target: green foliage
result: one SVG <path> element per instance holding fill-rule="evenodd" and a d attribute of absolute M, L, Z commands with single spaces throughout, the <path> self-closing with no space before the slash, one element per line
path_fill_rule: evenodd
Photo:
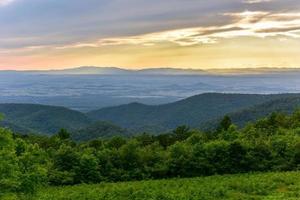
<path fill-rule="evenodd" d="M 18 165 L 18 159 L 15 153 L 15 145 L 14 141 L 10 132 L 4 129 L 0 129 L 0 189 L 1 187 L 0 194 L 0 198 L 4 193 L 11 192 L 16 192 L 20 186 L 21 182 L 20 178 L 21 172 Z"/>
<path fill-rule="evenodd" d="M 65 144 L 62 144 L 58 150 L 54 153 L 53 158 L 53 165 L 50 171 L 49 180 L 50 183 L 57 185 L 70 184 L 74 184 L 76 183 L 75 178 L 76 174 L 75 171 L 77 166 L 79 166 L 80 160 L 80 156 L 72 147 Z"/>
<path fill-rule="evenodd" d="M 46 182 L 47 178 L 47 155 L 45 155 L 43 150 L 42 150 L 36 145 L 26 143 L 20 139 L 14 139 L 12 133 L 5 129 L 0 129 L 0 189 L 0 198 L 4 197 L 9 193 L 33 193 L 37 190 L 39 186 Z"/>
<path fill-rule="evenodd" d="M 74 131 L 73 130 L 72 137 L 73 139 L 77 141 L 88 141 L 93 139 L 102 138 L 107 138 L 115 136 L 125 136 L 130 135 L 130 132 L 125 129 L 122 128 L 111 123 L 99 121 L 100 122 L 95 122 L 88 126 L 84 128 Z"/>
<path fill-rule="evenodd" d="M 218 129 L 221 131 L 224 130 L 222 131 L 227 131 L 229 129 L 232 124 L 231 118 L 227 115 L 222 119 L 222 122 L 221 120 L 220 124 Z"/>
<path fill-rule="evenodd" d="M 42 189 L 35 197 L 29 196 L 30 199 L 46 200 L 50 200 L 54 199 L 59 200 L 87 199 L 92 200 L 143 200 L 147 199 L 156 200 L 197 200 L 201 199 L 206 200 L 236 200 L 240 199 L 245 200 L 257 200 L 270 199 L 274 200 L 291 199 L 299 199 L 300 193 L 300 179 L 299 172 L 290 172 L 286 173 L 276 173 L 254 174 L 214 176 L 209 177 L 186 179 L 176 179 L 153 181 L 125 182 L 126 183 L 110 183 L 95 185 L 84 185 L 64 187 L 54 187 Z"/>
<path fill-rule="evenodd" d="M 0 113 L 0 120 L 1 122 L 4 118 L 4 114 Z"/>
<path fill-rule="evenodd" d="M 70 133 L 65 129 L 60 129 L 60 131 L 58 133 L 58 137 L 62 140 L 70 139 Z"/>
<path fill-rule="evenodd" d="M 88 151 L 86 151 L 80 156 L 79 161 L 78 167 L 76 170 L 76 181 L 82 183 L 97 183 L 101 181 L 102 180 L 101 177 L 100 171 L 101 171 L 98 159 L 97 158 L 97 157 Z"/>
<path fill-rule="evenodd" d="M 192 130 L 185 126 L 180 126 L 170 133 L 156 136 L 145 133 L 131 138 L 126 138 L 119 136 L 77 143 L 73 142 L 67 130 L 62 130 L 52 137 L 44 137 L 31 135 L 25 136 L 14 135 L 6 129 L 0 129 L 0 184 L 3 196 L 9 193 L 34 193 L 39 187 L 47 184 L 56 186 L 110 182 L 130 181 L 154 179 L 163 179 L 181 177 L 195 177 L 202 176 L 271 171 L 285 171 L 298 170 L 300 165 L 300 121 L 299 112 L 295 112 L 291 116 L 280 113 L 275 113 L 243 128 L 239 130 L 226 116 L 220 128 L 213 132 L 202 132 L 198 130 Z M 216 193 L 226 194 L 226 190 L 221 190 Z"/>

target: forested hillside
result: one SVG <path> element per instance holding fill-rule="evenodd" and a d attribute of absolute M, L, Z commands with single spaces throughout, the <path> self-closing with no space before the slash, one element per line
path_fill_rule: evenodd
<path fill-rule="evenodd" d="M 287 98 L 282 98 L 268 101 L 264 103 L 252 106 L 248 108 L 234 112 L 226 114 L 232 119 L 233 123 L 241 127 L 245 125 L 250 122 L 253 122 L 270 114 L 274 112 L 279 112 L 287 114 L 293 113 L 292 112 L 297 109 L 300 109 L 300 97 L 285 97 Z M 217 118 L 219 119 L 214 119 L 207 122 L 201 126 L 200 127 L 200 128 L 205 129 L 214 129 L 217 125 L 222 119 L 223 118 Z"/>
<path fill-rule="evenodd" d="M 3 127 L 8 128 L 14 132 L 17 133 L 27 134 L 29 133 L 33 133 L 35 132 L 31 130 L 26 128 L 12 123 L 13 122 L 4 121 L 0 121 L 0 127 Z"/>
<path fill-rule="evenodd" d="M 240 126 L 265 116 L 275 111 L 284 111 L 289 113 L 300 105 L 300 94 L 294 94 L 263 95 L 241 94 L 231 94 L 209 93 L 191 97 L 187 99 L 169 104 L 153 106 L 136 103 L 101 109 L 87 114 L 61 107 L 39 105 L 35 104 L 0 104 L 0 113 L 5 113 L 4 121 L 0 122 L 2 126 L 7 127 L 15 132 L 24 134 L 33 133 L 52 135 L 56 133 L 62 128 L 66 129 L 73 133 L 73 137 L 78 140 L 94 139 L 100 137 L 109 137 L 119 135 L 127 136 L 146 132 L 154 134 L 159 134 L 168 132 L 180 125 L 186 125 L 193 128 L 209 129 L 215 128 L 220 120 L 225 114 L 232 118 L 233 122 Z"/>
<path fill-rule="evenodd" d="M 95 122 L 88 126 L 84 128 L 82 128 L 78 130 L 73 131 L 71 135 L 74 140 L 79 141 L 86 141 L 99 138 L 109 138 L 115 136 L 125 136 L 123 137 L 129 136 L 132 134 L 131 133 L 125 129 L 122 128 L 111 123 L 107 122 L 97 121 L 99 122 Z"/>
<path fill-rule="evenodd" d="M 173 129 L 177 126 L 186 125 L 193 127 L 200 127 L 208 122 L 208 121 L 217 119 L 228 113 L 235 112 L 260 104 L 273 100 L 290 97 L 300 97 L 300 94 L 289 94 L 267 95 L 245 94 L 232 94 L 210 93 L 190 97 L 184 100 L 169 104 L 156 106 L 152 106 L 135 103 L 102 109 L 95 111 L 89 112 L 88 116 L 96 120 L 109 121 L 120 126 L 133 130 L 133 132 L 141 132 L 146 131 L 156 133 L 167 131 Z M 266 111 L 265 114 L 269 114 Z"/>
<path fill-rule="evenodd" d="M 15 130 L 22 131 L 28 130 L 32 132 L 38 133 L 47 134 L 51 135 L 57 132 L 62 128 L 70 130 L 74 130 L 79 128 L 83 128 L 91 123 L 91 121 L 85 114 L 62 107 L 49 106 L 34 104 L 0 104 L 0 113 L 5 114 L 4 119 L 7 123 L 6 125 L 11 128 Z M 26 130 L 17 129 L 13 126 L 22 127 Z"/>
<path fill-rule="evenodd" d="M 286 98 L 268 101 L 268 102 L 258 105 L 252 107 L 241 111 L 229 114 L 234 123 L 240 126 L 242 126 L 249 122 L 252 122 L 258 119 L 266 116 L 273 112 L 280 112 L 288 114 L 291 114 L 294 110 L 299 109 L 300 109 L 300 98 L 298 97 L 293 97 L 289 98 Z"/>

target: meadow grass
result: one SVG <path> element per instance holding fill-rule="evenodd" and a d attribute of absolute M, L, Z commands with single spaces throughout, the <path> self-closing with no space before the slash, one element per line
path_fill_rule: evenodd
<path fill-rule="evenodd" d="M 217 200 L 221 199 L 244 200 L 254 200 L 258 199 L 269 200 L 293 200 L 300 199 L 300 172 L 286 172 L 284 173 L 270 173 L 252 174 L 230 175 L 205 177 L 186 179 L 175 179 L 117 183 L 105 183 L 94 185 L 84 185 L 60 187 L 50 187 L 42 189 L 33 197 L 27 197 L 28 199 L 47 200 Z"/>

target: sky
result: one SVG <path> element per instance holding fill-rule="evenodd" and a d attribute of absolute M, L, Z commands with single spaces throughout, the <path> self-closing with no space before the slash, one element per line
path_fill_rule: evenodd
<path fill-rule="evenodd" d="M 300 0 L 137 0 L 0 0 L 0 69 L 26 70 L 39 69 L 58 69 L 82 66 L 119 67 L 132 69 L 167 67 L 203 69 L 218 68 L 296 67 L 300 67 Z"/>

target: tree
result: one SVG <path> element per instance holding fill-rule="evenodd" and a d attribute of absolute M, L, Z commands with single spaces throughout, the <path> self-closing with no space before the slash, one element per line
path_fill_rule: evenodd
<path fill-rule="evenodd" d="M 34 193 L 39 186 L 43 184 L 46 180 L 47 172 L 46 161 L 45 163 L 46 156 L 41 154 L 40 148 L 36 145 L 28 144 L 20 138 L 14 140 L 12 133 L 5 129 L 0 129 L 0 189 L 0 198 L 3 193 L 19 193 L 17 192 L 26 193 Z"/>
<path fill-rule="evenodd" d="M 65 129 L 60 129 L 59 133 L 58 131 L 58 136 L 61 140 L 65 140 L 70 139 L 70 133 Z"/>
<path fill-rule="evenodd" d="M 18 159 L 19 161 L 19 165 L 21 173 L 20 177 L 21 181 L 20 189 L 21 191 L 25 191 L 28 193 L 32 193 L 32 194 L 41 186 L 46 183 L 47 183 L 47 177 L 49 164 L 47 154 L 42 149 L 41 150 L 37 144 L 25 144 L 25 151 L 19 155 Z"/>
<path fill-rule="evenodd" d="M 227 173 L 230 172 L 231 168 L 229 157 L 229 142 L 221 140 L 215 140 L 217 141 L 212 141 L 205 144 L 204 147 L 206 158 L 209 162 L 209 163 L 212 167 L 211 171 L 214 173 L 221 174 Z"/>
<path fill-rule="evenodd" d="M 182 141 L 187 139 L 191 134 L 189 127 L 184 125 L 185 126 L 180 126 L 176 128 L 173 132 L 175 135 L 175 139 L 178 141 Z"/>
<path fill-rule="evenodd" d="M 87 150 L 82 154 L 81 154 L 78 167 L 76 169 L 76 182 L 85 183 L 96 183 L 100 182 L 101 179 L 100 168 L 97 158 L 93 155 L 91 151 Z"/>
<path fill-rule="evenodd" d="M 168 154 L 158 142 L 154 143 L 146 146 L 139 151 L 139 156 L 141 159 L 142 168 L 143 172 L 143 177 L 148 179 L 149 178 L 158 178 L 160 179 L 166 177 L 168 170 L 168 165 L 166 161 L 169 157 L 168 158 Z"/>
<path fill-rule="evenodd" d="M 161 134 L 157 136 L 156 135 L 156 140 L 158 140 L 159 144 L 165 148 L 166 148 L 174 144 L 176 141 L 173 136 L 173 134 Z"/>
<path fill-rule="evenodd" d="M 230 164 L 230 172 L 233 173 L 241 173 L 247 171 L 247 163 L 245 160 L 246 155 L 247 151 L 246 147 L 241 144 L 241 142 L 237 141 L 235 141 L 231 143 L 228 148 Z"/>
<path fill-rule="evenodd" d="M 18 163 L 18 159 L 15 153 L 15 144 L 12 135 L 12 133 L 4 129 L 0 128 L 0 189 L 1 187 L 0 193 L 0 197 L 6 193 L 13 192 L 17 192 L 21 183 L 20 176 L 21 174 L 20 169 Z"/>
<path fill-rule="evenodd" d="M 67 185 L 76 183 L 74 177 L 75 179 L 75 170 L 79 165 L 80 159 L 78 154 L 75 150 L 75 149 L 70 146 L 63 144 L 55 154 L 53 158 L 53 165 L 51 170 L 50 171 L 50 180 L 49 180 L 51 184 L 58 185 Z"/>
<path fill-rule="evenodd" d="M 192 154 L 190 146 L 186 144 L 178 142 L 177 143 L 171 146 L 169 150 L 170 151 L 170 155 L 169 168 L 171 175 L 176 177 L 177 176 L 183 177 L 188 176 L 189 176 L 190 172 L 189 169 L 191 164 L 190 163 Z"/>
<path fill-rule="evenodd" d="M 114 148 L 118 149 L 122 147 L 122 146 L 126 144 L 126 140 L 122 137 L 118 136 L 114 136 L 114 137 L 109 140 L 108 139 L 107 146 L 110 148 Z"/>
<path fill-rule="evenodd" d="M 232 120 L 231 119 L 227 114 L 221 121 L 219 125 L 219 126 L 218 130 L 221 131 L 227 131 L 232 124 Z"/>
<path fill-rule="evenodd" d="M 152 144 L 156 141 L 155 140 L 154 136 L 146 133 L 144 133 L 134 138 L 138 139 L 136 140 L 140 142 L 142 146 L 147 146 Z"/>
<path fill-rule="evenodd" d="M 4 114 L 0 113 L 0 120 L 1 122 L 4 118 Z"/>

